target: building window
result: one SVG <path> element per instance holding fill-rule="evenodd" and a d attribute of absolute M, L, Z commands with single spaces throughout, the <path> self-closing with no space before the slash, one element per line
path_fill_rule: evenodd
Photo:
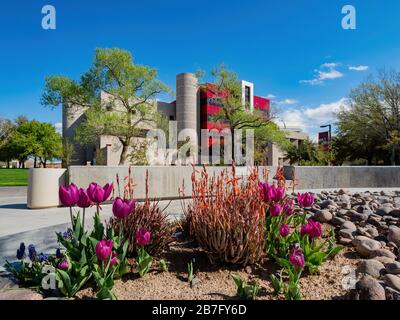
<path fill-rule="evenodd" d="M 251 100 L 251 88 L 249 86 L 245 86 L 245 105 L 247 109 L 250 108 L 251 103 L 250 98 Z"/>
<path fill-rule="evenodd" d="M 170 115 L 169 118 L 170 121 L 174 121 L 175 120 L 174 116 Z"/>

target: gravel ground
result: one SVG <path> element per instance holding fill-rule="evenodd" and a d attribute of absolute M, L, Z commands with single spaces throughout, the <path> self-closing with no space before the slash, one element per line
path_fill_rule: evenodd
<path fill-rule="evenodd" d="M 265 261 L 260 265 L 241 269 L 217 265 L 211 265 L 203 252 L 184 246 L 173 246 L 170 251 L 163 258 L 170 263 L 169 273 L 157 270 L 157 262 L 153 263 L 154 269 L 142 278 L 135 275 L 129 275 L 115 282 L 114 292 L 120 300 L 149 300 L 153 299 L 170 300 L 213 300 L 236 299 L 236 287 L 229 275 L 237 274 L 247 281 L 253 281 L 262 287 L 257 300 L 268 300 L 285 299 L 283 295 L 275 296 L 269 279 L 271 274 L 277 271 L 277 266 L 270 261 Z M 343 288 L 342 283 L 344 275 L 342 271 L 343 266 L 350 266 L 354 268 L 358 260 L 352 249 L 346 248 L 333 259 L 328 261 L 321 267 L 319 275 L 306 275 L 301 280 L 302 294 L 304 300 L 320 300 L 345 299 L 348 291 Z M 186 263 L 195 257 L 194 265 L 196 277 L 201 281 L 191 289 L 187 280 Z M 87 288 L 78 293 L 78 299 L 93 299 L 93 288 Z"/>

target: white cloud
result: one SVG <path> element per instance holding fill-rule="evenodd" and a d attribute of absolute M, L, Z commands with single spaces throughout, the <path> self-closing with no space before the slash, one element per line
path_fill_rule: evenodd
<path fill-rule="evenodd" d="M 369 68 L 369 66 L 365 66 L 362 65 L 358 66 L 349 66 L 349 70 L 356 71 L 367 71 Z"/>
<path fill-rule="evenodd" d="M 314 71 L 315 75 L 313 79 L 309 80 L 300 80 L 300 84 L 301 83 L 312 85 L 316 85 L 323 84 L 325 80 L 331 80 L 343 77 L 344 75 L 343 73 L 335 69 L 339 66 L 339 63 L 325 63 L 321 65 L 319 69 L 315 69 Z"/>
<path fill-rule="evenodd" d="M 285 99 L 283 100 L 278 102 L 279 105 L 293 105 L 299 102 L 297 101 L 299 100 L 293 99 Z"/>
<path fill-rule="evenodd" d="M 61 134 L 62 132 L 62 123 L 55 123 L 54 126 L 57 132 Z"/>
<path fill-rule="evenodd" d="M 335 121 L 335 114 L 343 108 L 348 109 L 350 105 L 350 100 L 346 98 L 342 98 L 337 101 L 329 103 L 323 103 L 316 107 L 305 107 L 297 109 L 287 109 L 278 115 L 276 122 L 280 127 L 293 128 L 297 128 L 309 134 L 311 139 L 315 139 L 315 135 L 320 129 L 320 125 L 333 124 Z"/>
<path fill-rule="evenodd" d="M 276 97 L 276 96 L 272 94 L 268 94 L 266 98 L 269 99 L 275 99 Z"/>

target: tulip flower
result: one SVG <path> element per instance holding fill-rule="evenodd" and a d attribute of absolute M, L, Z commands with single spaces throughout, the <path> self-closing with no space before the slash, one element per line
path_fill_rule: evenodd
<path fill-rule="evenodd" d="M 305 262 L 301 247 L 297 245 L 293 247 L 292 247 L 290 251 L 289 260 L 290 263 L 296 268 L 302 269 L 304 267 L 305 263 Z"/>
<path fill-rule="evenodd" d="M 280 215 L 282 211 L 282 206 L 278 204 L 275 204 L 270 207 L 269 212 L 271 217 L 275 217 Z"/>
<path fill-rule="evenodd" d="M 136 243 L 141 246 L 145 246 L 149 243 L 151 235 L 149 231 L 146 229 L 143 228 L 139 230 L 136 235 Z"/>
<path fill-rule="evenodd" d="M 92 202 L 89 197 L 87 193 L 87 191 L 82 188 L 80 188 L 78 193 L 79 197 L 77 203 L 78 207 L 83 208 L 87 208 L 91 206 L 92 204 Z"/>
<path fill-rule="evenodd" d="M 313 238 L 317 238 L 321 236 L 322 234 L 322 227 L 320 223 L 315 221 L 311 219 L 309 219 L 306 224 L 302 225 L 300 232 L 302 236 L 307 235 L 312 239 Z"/>
<path fill-rule="evenodd" d="M 290 234 L 290 227 L 286 224 L 281 224 L 279 230 L 280 235 L 285 238 L 286 237 Z"/>
<path fill-rule="evenodd" d="M 284 204 L 283 208 L 283 212 L 288 216 L 290 216 L 293 212 L 293 202 L 291 198 L 290 200 L 289 200 Z"/>
<path fill-rule="evenodd" d="M 285 190 L 284 188 L 276 187 L 267 183 L 262 183 L 260 182 L 258 186 L 264 201 L 268 203 L 268 202 L 272 201 L 277 202 L 281 200 L 285 197 Z"/>
<path fill-rule="evenodd" d="M 67 207 L 71 207 L 76 205 L 79 199 L 79 194 L 78 189 L 76 185 L 73 183 L 66 187 L 62 186 L 59 187 L 59 198 L 62 204 Z"/>
<path fill-rule="evenodd" d="M 314 195 L 311 193 L 305 192 L 307 193 L 302 194 L 298 193 L 297 196 L 297 200 L 298 204 L 302 207 L 307 208 L 311 207 L 314 202 Z"/>
<path fill-rule="evenodd" d="M 124 199 L 124 200 L 118 197 L 114 200 L 112 210 L 114 215 L 119 218 L 123 219 L 130 215 L 135 209 L 135 202 L 132 200 Z"/>
<path fill-rule="evenodd" d="M 101 261 L 106 262 L 108 259 L 112 251 L 113 245 L 113 244 L 112 240 L 100 240 L 96 245 L 95 249 L 97 258 Z"/>
<path fill-rule="evenodd" d="M 69 266 L 69 264 L 67 260 L 64 260 L 60 262 L 57 267 L 59 267 L 57 268 L 65 271 L 68 270 Z"/>
<path fill-rule="evenodd" d="M 103 187 L 102 187 L 96 183 L 91 183 L 87 189 L 87 194 L 90 200 L 94 203 L 99 204 L 106 201 L 109 197 L 110 196 L 113 189 L 113 184 L 108 183 Z"/>

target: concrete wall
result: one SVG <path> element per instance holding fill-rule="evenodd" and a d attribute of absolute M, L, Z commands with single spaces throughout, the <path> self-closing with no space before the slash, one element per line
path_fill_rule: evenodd
<path fill-rule="evenodd" d="M 178 198 L 178 189 L 181 188 L 183 181 L 185 186 L 185 195 L 191 196 L 191 178 L 193 171 L 192 166 L 159 166 L 153 167 L 141 166 L 139 167 L 132 167 L 132 177 L 136 185 L 134 189 L 136 199 L 143 199 L 145 196 L 145 184 L 146 170 L 149 171 L 149 193 L 150 198 L 156 198 L 167 199 Z M 91 182 L 95 182 L 99 184 L 103 185 L 109 182 L 113 182 L 116 189 L 116 175 L 118 172 L 121 182 L 128 173 L 128 167 L 112 167 L 106 166 L 102 167 L 96 166 L 73 166 L 69 168 L 69 182 L 74 183 L 80 187 L 86 188 Z M 246 177 L 249 173 L 249 169 L 245 167 L 236 167 L 236 173 L 238 177 Z M 207 172 L 211 175 L 214 173 L 218 173 L 227 168 L 230 172 L 230 167 L 224 167 L 208 167 Z M 271 169 L 270 178 L 272 178 L 276 168 Z M 200 171 L 202 167 L 195 167 Z M 262 175 L 262 171 L 260 168 L 260 178 Z"/>
<path fill-rule="evenodd" d="M 291 180 L 293 168 L 295 171 L 297 182 L 297 189 L 317 189 L 340 188 L 359 188 L 400 187 L 400 167 L 285 167 L 285 175 L 287 180 Z M 185 186 L 185 195 L 191 195 L 191 183 L 192 167 L 188 166 L 159 166 L 153 167 L 141 166 L 139 167 L 132 167 L 132 176 L 136 185 L 135 189 L 135 197 L 142 200 L 145 196 L 145 182 L 146 170 L 149 170 L 149 183 L 150 197 L 166 199 L 178 197 L 178 191 L 184 180 Z M 121 182 L 128 173 L 128 167 L 73 166 L 69 168 L 69 181 L 74 183 L 80 187 L 85 187 L 91 182 L 96 182 L 103 185 L 112 181 L 116 184 L 116 175 L 118 172 Z M 249 172 L 247 167 L 237 167 L 237 176 L 246 177 Z M 218 173 L 228 167 L 207 167 L 209 174 Z M 272 181 L 277 167 L 267 167 L 270 173 L 269 178 L 270 182 Z M 262 168 L 260 168 L 260 178 L 262 174 Z M 199 171 L 202 167 L 196 167 Z"/>
<path fill-rule="evenodd" d="M 337 188 L 373 188 L 400 187 L 400 166 L 385 167 L 383 166 L 352 166 L 330 167 L 306 167 L 297 166 L 293 167 L 285 167 L 285 175 L 286 179 L 291 179 L 293 168 L 298 185 L 297 189 L 314 189 Z"/>

